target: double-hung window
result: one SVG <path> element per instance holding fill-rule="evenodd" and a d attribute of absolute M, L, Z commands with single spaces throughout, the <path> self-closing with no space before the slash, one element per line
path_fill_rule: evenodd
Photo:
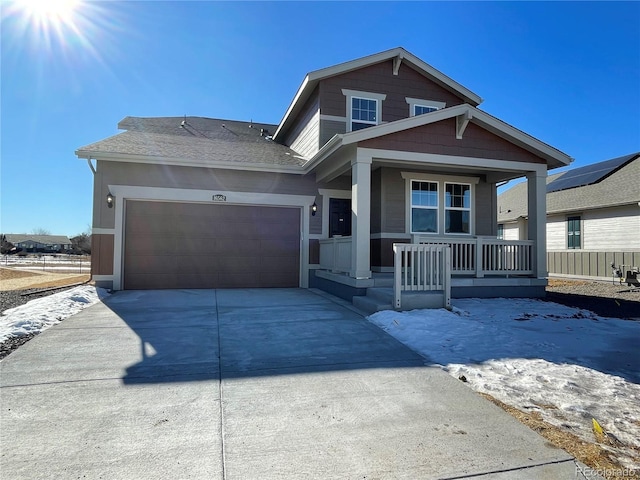
<path fill-rule="evenodd" d="M 581 249 L 581 216 L 573 216 L 567 218 L 567 245 L 568 249 Z"/>
<path fill-rule="evenodd" d="M 436 111 L 445 107 L 447 103 L 438 101 L 422 99 L 412 98 L 406 97 L 406 101 L 409 106 L 409 116 L 416 116 Z"/>
<path fill-rule="evenodd" d="M 386 98 L 386 94 L 382 94 L 370 92 L 365 92 L 346 89 L 341 89 L 346 98 L 347 126 L 347 132 L 355 131 L 380 124 L 382 113 L 382 103 Z"/>
<path fill-rule="evenodd" d="M 413 117 L 414 116 L 421 115 L 423 114 L 432 112 L 438 110 L 438 108 L 433 106 L 419 105 L 414 105 Z"/>
<path fill-rule="evenodd" d="M 351 130 L 354 131 L 377 125 L 378 121 L 377 110 L 378 112 L 378 101 L 374 99 L 361 98 L 357 97 L 351 97 Z"/>
<path fill-rule="evenodd" d="M 471 205 L 471 185 L 465 184 L 449 183 L 445 183 L 445 233 L 455 233 L 470 234 Z"/>
<path fill-rule="evenodd" d="M 438 182 L 421 181 L 411 180 L 411 231 L 415 233 L 438 233 L 438 215 L 439 199 Z"/>

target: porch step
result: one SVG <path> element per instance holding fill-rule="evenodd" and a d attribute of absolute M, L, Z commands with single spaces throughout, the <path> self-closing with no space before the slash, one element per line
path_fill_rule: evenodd
<path fill-rule="evenodd" d="M 353 305 L 365 313 L 372 314 L 384 310 L 392 310 L 393 298 L 393 289 L 386 287 L 372 287 L 367 289 L 367 296 L 354 296 L 352 301 Z"/>

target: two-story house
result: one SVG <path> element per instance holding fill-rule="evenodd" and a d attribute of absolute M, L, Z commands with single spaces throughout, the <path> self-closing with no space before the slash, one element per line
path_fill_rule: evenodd
<path fill-rule="evenodd" d="M 347 298 L 360 295 L 399 267 L 392 245 L 413 244 L 447 245 L 451 248 L 452 292 L 454 296 L 543 296 L 546 282 L 545 243 L 545 199 L 547 170 L 569 164 L 572 159 L 558 150 L 477 108 L 482 98 L 400 47 L 306 74 L 278 126 L 198 117 L 126 118 L 117 125 L 125 132 L 76 150 L 77 156 L 87 160 L 94 173 L 93 248 L 93 276 L 98 285 L 120 289 L 273 287 L 318 287 Z M 530 232 L 526 241 L 510 242 L 497 240 L 497 184 L 526 175 Z M 420 262 L 407 256 L 402 263 L 416 274 Z M 437 267 L 425 261 L 423 269 L 432 270 Z"/>

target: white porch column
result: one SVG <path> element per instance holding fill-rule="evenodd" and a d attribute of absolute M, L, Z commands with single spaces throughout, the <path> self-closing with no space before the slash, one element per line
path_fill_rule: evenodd
<path fill-rule="evenodd" d="M 371 168 L 372 160 L 371 156 L 365 156 L 358 152 L 355 159 L 351 161 L 352 171 L 352 260 L 350 276 L 354 278 L 371 278 L 370 259 L 370 235 L 371 197 Z"/>
<path fill-rule="evenodd" d="M 534 241 L 533 270 L 537 278 L 542 278 L 547 277 L 546 254 L 546 170 L 541 169 L 537 171 L 527 173 L 528 189 L 528 239 Z"/>

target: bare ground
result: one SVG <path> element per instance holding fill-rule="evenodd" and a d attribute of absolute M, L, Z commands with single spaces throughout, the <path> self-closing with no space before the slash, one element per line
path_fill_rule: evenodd
<path fill-rule="evenodd" d="M 90 280 L 90 274 L 83 274 L 43 273 L 39 272 L 18 270 L 10 268 L 0 267 L 0 291 L 7 291 L 64 286 L 73 284 L 86 282 Z"/>

